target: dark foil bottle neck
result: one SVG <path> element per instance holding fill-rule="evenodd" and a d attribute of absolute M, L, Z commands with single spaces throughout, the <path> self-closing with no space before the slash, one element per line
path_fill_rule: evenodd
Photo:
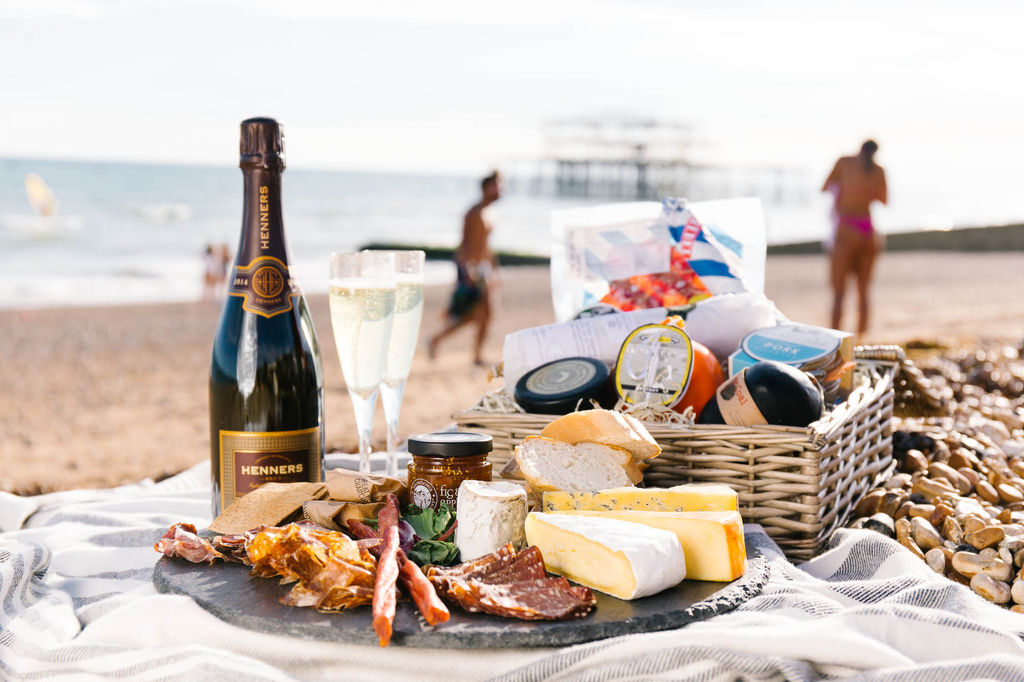
<path fill-rule="evenodd" d="M 275 119 L 258 117 L 245 120 L 241 123 L 240 138 L 240 167 L 282 171 L 285 167 L 284 136 L 283 127 Z"/>
<path fill-rule="evenodd" d="M 280 170 L 250 167 L 243 167 L 244 189 L 243 224 L 236 264 L 245 266 L 262 257 L 274 257 L 286 265 L 289 261 L 287 243 L 284 229 L 282 191 L 282 174 Z"/>

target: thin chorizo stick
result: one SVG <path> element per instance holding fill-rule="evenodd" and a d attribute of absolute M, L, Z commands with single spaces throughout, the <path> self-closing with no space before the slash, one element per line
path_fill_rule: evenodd
<path fill-rule="evenodd" d="M 396 583 L 399 573 L 398 561 L 399 539 L 397 526 L 392 526 L 384 531 L 384 545 L 378 561 L 372 608 L 374 629 L 378 636 L 380 646 L 384 647 L 389 644 L 392 634 L 392 625 L 396 610 Z"/>
<path fill-rule="evenodd" d="M 350 519 L 347 523 L 350 532 L 358 539 L 372 539 L 381 537 L 379 533 L 371 527 L 364 523 L 354 519 Z"/>
<path fill-rule="evenodd" d="M 425 576 L 417 565 L 412 560 L 406 560 L 400 570 L 399 581 L 413 599 L 427 623 L 432 626 L 449 621 L 450 613 L 448 609 L 438 596 L 434 587 Z"/>
<path fill-rule="evenodd" d="M 398 525 L 400 518 L 400 511 L 397 497 L 393 494 L 388 494 L 384 506 L 378 511 L 377 524 L 378 532 L 383 535 L 384 531 L 390 527 Z"/>
<path fill-rule="evenodd" d="M 419 566 L 407 558 L 404 552 L 399 549 L 397 553 L 398 562 L 401 566 L 398 578 L 399 584 L 406 590 L 429 625 L 435 625 L 448 621 L 450 617 L 449 610 L 439 597 L 433 585 L 425 576 Z M 349 531 L 355 536 L 362 539 L 373 539 L 378 537 L 377 532 L 369 526 L 357 520 L 348 520 Z M 379 559 L 385 543 L 368 547 L 369 552 Z"/>

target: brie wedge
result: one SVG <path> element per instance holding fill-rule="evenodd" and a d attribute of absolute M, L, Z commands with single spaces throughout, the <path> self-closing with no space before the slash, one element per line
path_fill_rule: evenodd
<path fill-rule="evenodd" d="M 684 554 L 676 535 L 672 532 L 609 518 L 532 512 L 528 515 L 525 524 L 527 543 L 540 549 L 548 571 L 556 573 L 576 582 L 621 599 L 634 599 L 655 594 L 679 583 L 686 575 Z"/>

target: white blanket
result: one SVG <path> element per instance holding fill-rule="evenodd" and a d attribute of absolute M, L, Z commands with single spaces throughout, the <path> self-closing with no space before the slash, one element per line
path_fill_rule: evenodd
<path fill-rule="evenodd" d="M 93 679 L 97 677 L 220 679 L 469 680 L 495 678 L 513 680 L 774 679 L 814 680 L 858 674 L 866 680 L 1024 679 L 1024 617 L 986 603 L 965 588 L 936 575 L 897 544 L 871 531 L 839 531 L 825 554 L 796 568 L 756 526 L 747 526 L 756 544 L 770 558 L 771 576 L 762 594 L 729 613 L 676 630 L 617 638 L 562 649 L 446 650 L 364 646 L 280 637 L 252 632 L 224 623 L 185 597 L 159 594 L 152 585 L 153 544 L 174 521 L 209 524 L 208 466 L 203 464 L 165 481 L 99 491 L 76 491 L 26 498 L 0 495 L 0 679 Z"/>

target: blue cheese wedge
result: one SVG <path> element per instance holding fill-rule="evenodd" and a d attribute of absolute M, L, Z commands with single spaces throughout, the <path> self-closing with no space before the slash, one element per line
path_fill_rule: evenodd
<path fill-rule="evenodd" d="M 525 543 L 524 524 L 527 512 L 527 502 L 525 490 L 518 484 L 507 482 L 491 482 L 475 480 L 464 480 L 460 485 L 457 496 L 457 524 L 455 534 L 455 542 L 460 551 L 461 561 L 467 561 L 492 553 L 510 542 L 518 549 Z"/>
<path fill-rule="evenodd" d="M 716 484 L 685 484 L 669 488 L 647 488 L 625 487 L 583 492 L 547 491 L 543 493 L 543 511 L 612 511 L 635 510 L 666 512 L 733 511 L 738 509 L 738 494 L 726 485 Z"/>
<path fill-rule="evenodd" d="M 686 568 L 683 550 L 675 534 L 669 531 L 619 520 L 592 516 L 577 516 L 533 512 L 527 516 L 525 526 L 527 543 L 540 549 L 548 571 L 562 575 L 573 581 L 621 599 L 629 600 L 652 595 L 674 586 L 685 578 Z"/>

